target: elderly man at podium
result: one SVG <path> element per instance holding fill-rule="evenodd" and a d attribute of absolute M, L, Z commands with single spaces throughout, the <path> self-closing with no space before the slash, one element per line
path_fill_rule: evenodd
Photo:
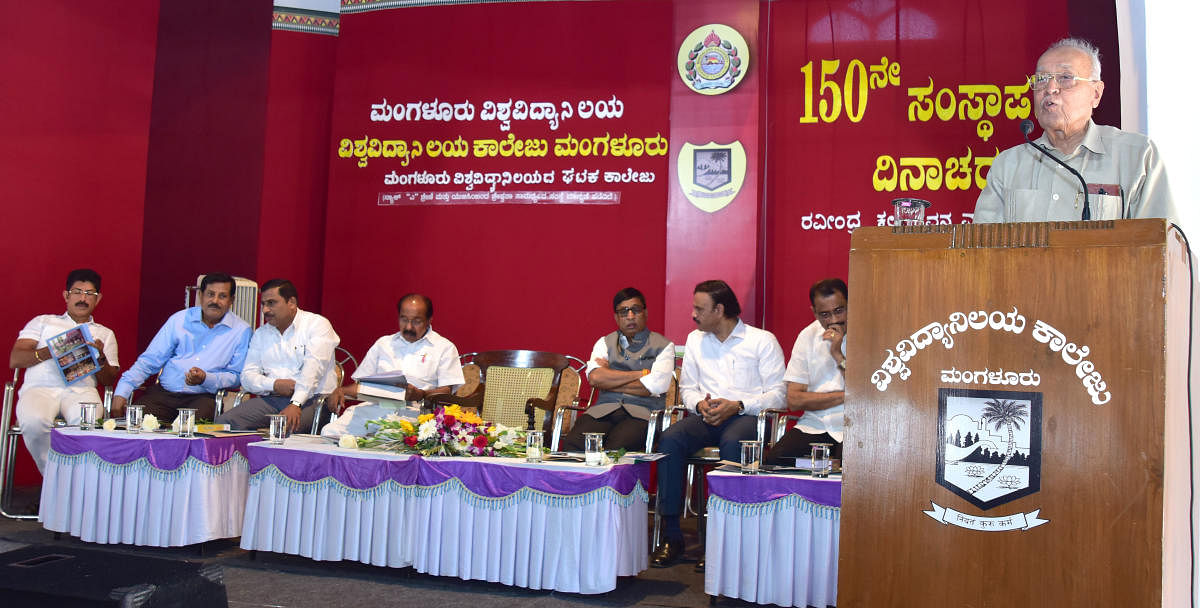
<path fill-rule="evenodd" d="M 397 304 L 399 332 L 381 337 L 372 346 L 354 373 L 355 382 L 338 388 L 326 399 L 326 407 L 341 415 L 322 429 L 321 434 L 328 437 L 338 437 L 345 433 L 363 437 L 369 430 L 366 425 L 368 421 L 382 419 L 397 409 L 372 402 L 365 402 L 343 410 L 346 398 L 359 398 L 359 381 L 378 375 L 399 373 L 404 375 L 407 383 L 404 398 L 410 402 L 422 401 L 427 395 L 451 392 L 455 387 L 465 382 L 457 348 L 452 342 L 432 329 L 433 304 L 430 298 L 417 292 L 401 296 Z M 416 418 L 416 411 L 406 416 L 402 409 L 401 416 Z"/>
<path fill-rule="evenodd" d="M 733 290 L 723 281 L 713 280 L 699 283 L 694 290 L 693 319 L 698 327 L 687 336 L 680 385 L 683 406 L 692 413 L 668 429 L 662 436 L 659 449 L 666 456 L 658 461 L 658 508 L 664 522 L 664 542 L 653 551 L 649 564 L 654 567 L 667 567 L 677 562 L 683 553 L 684 541 L 681 526 L 683 476 L 687 457 L 703 447 L 718 445 L 722 460 L 740 461 L 740 440 L 754 440 L 757 435 L 756 414 L 762 410 L 782 408 L 785 402 L 783 352 L 775 336 L 767 331 L 746 325 L 739 317 L 741 309 Z M 696 570 L 704 569 L 702 559 Z"/>
<path fill-rule="evenodd" d="M 789 430 L 764 457 L 764 463 L 792 465 L 791 459 L 809 455 L 812 443 L 830 443 L 832 458 L 840 458 L 843 434 L 845 375 L 845 337 L 847 329 L 848 291 L 846 283 L 838 278 L 827 278 L 812 285 L 809 292 L 811 308 L 816 320 L 801 331 L 796 340 L 783 378 L 786 389 L 788 410 L 804 411 L 795 427 Z"/>
<path fill-rule="evenodd" d="M 1158 217 L 1171 219 L 1176 216 L 1163 162 L 1156 146 L 1143 135 L 1093 123 L 1092 114 L 1104 93 L 1099 54 L 1095 47 L 1082 39 L 1068 38 L 1054 43 L 1039 57 L 1035 74 L 1028 79 L 1033 92 L 1034 114 L 1044 133 L 1037 140 L 1002 151 L 995 159 L 987 177 L 987 184 L 978 198 L 974 214 L 974 223 L 1097 220 Z M 1027 139 L 1033 123 L 1024 120 L 1022 127 Z"/>

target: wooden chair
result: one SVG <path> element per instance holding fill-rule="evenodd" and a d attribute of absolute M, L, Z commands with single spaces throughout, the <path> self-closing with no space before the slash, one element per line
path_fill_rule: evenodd
<path fill-rule="evenodd" d="M 548 417 L 559 406 L 578 404 L 580 389 L 580 373 L 586 362 L 572 356 L 543 351 L 519 350 L 495 350 L 460 355 L 466 383 L 451 395 L 438 394 L 427 397 L 426 406 L 433 407 L 455 404 L 476 409 L 485 420 L 512 427 L 542 430 Z M 546 415 L 536 416 L 538 410 L 544 411 Z"/>
<path fill-rule="evenodd" d="M 23 519 L 28 520 L 37 519 L 37 514 L 15 514 L 9 512 L 14 486 L 14 473 L 18 443 L 22 433 L 22 429 L 18 421 L 14 419 L 17 388 L 20 380 L 20 369 L 13 369 L 13 379 L 4 385 L 3 404 L 0 410 L 0 515 L 13 519 Z M 102 405 L 104 416 L 106 419 L 111 409 L 113 393 L 112 387 L 107 387 L 104 392 Z M 65 421 L 56 417 L 55 426 L 65 426 Z"/>

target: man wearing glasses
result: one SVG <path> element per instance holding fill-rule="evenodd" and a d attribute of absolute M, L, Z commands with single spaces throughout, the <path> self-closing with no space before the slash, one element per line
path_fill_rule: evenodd
<path fill-rule="evenodd" d="M 590 385 L 599 392 L 593 405 L 579 418 L 561 444 L 566 451 L 584 451 L 584 433 L 605 433 L 605 449 L 644 450 L 650 412 L 664 409 L 664 394 L 669 389 L 675 366 L 674 344 L 662 335 L 647 328 L 647 314 L 644 296 L 637 288 L 628 287 L 617 292 L 613 299 L 613 309 L 617 330 L 596 341 L 587 366 L 587 376 Z"/>
<path fill-rule="evenodd" d="M 809 289 L 810 302 L 816 320 L 801 331 L 796 340 L 783 378 L 787 391 L 787 406 L 789 410 L 802 411 L 803 415 L 797 422 L 764 457 L 764 463 L 793 465 L 792 458 L 810 455 L 812 443 L 832 443 L 831 458 L 840 458 L 843 436 L 846 347 L 845 342 L 848 299 L 847 285 L 840 278 L 820 280 Z"/>
<path fill-rule="evenodd" d="M 21 330 L 10 354 L 10 368 L 27 368 L 18 397 L 16 412 L 26 446 L 40 471 L 44 471 L 49 449 L 50 433 L 55 417 L 61 415 L 69 425 L 78 425 L 81 419 L 80 402 L 101 402 L 96 383 L 110 385 L 118 378 L 117 342 L 111 330 L 95 322 L 92 315 L 101 298 L 101 277 L 95 270 L 77 269 L 68 273 L 63 294 L 67 310 L 62 315 L 41 315 L 33 319 Z M 100 353 L 101 368 L 97 373 L 67 385 L 47 346 L 48 340 L 72 328 L 85 323 L 93 338 L 93 344 Z"/>
<path fill-rule="evenodd" d="M 252 330 L 248 323 L 229 311 L 234 303 L 235 279 L 226 273 L 209 273 L 200 281 L 200 306 L 186 308 L 171 315 L 147 348 L 121 377 L 117 385 L 113 401 L 112 414 L 117 417 L 123 412 L 132 392 L 154 374 L 158 373 L 158 380 L 144 391 L 138 402 L 144 406 L 144 413 L 153 415 L 161 422 L 170 423 L 177 417 L 179 408 L 196 408 L 198 420 L 212 420 L 215 414 L 215 395 L 219 390 L 238 386 Z"/>
<path fill-rule="evenodd" d="M 365 380 L 373 376 L 399 373 L 404 375 L 406 382 L 404 400 L 410 402 L 423 401 L 428 395 L 448 393 L 465 382 L 457 348 L 452 342 L 432 329 L 433 304 L 430 298 L 417 292 L 403 295 L 397 302 L 399 332 L 379 338 L 369 350 L 353 375 L 354 380 Z M 326 398 L 325 407 L 341 415 L 322 429 L 321 434 L 328 437 L 339 437 L 343 434 L 362 436 L 373 430 L 365 425 L 369 421 L 384 418 L 397 410 L 371 402 L 362 403 L 345 409 L 345 399 L 359 399 L 359 386 L 356 382 L 338 388 Z M 402 412 L 398 414 L 409 419 L 416 417 L 416 411 Z"/>
<path fill-rule="evenodd" d="M 1143 135 L 1093 123 L 1092 114 L 1104 93 L 1098 50 L 1085 40 L 1069 38 L 1053 43 L 1038 60 L 1035 74 L 1030 77 L 1036 119 L 1044 133 L 1035 141 L 1079 172 L 1087 183 L 1087 196 L 1091 220 L 1158 217 L 1174 218 L 1175 212 L 1162 159 L 1155 145 Z M 1074 175 L 1030 145 L 1023 144 L 999 153 L 987 175 L 987 184 L 977 200 L 973 222 L 1080 221 L 1085 201 L 1083 186 Z"/>

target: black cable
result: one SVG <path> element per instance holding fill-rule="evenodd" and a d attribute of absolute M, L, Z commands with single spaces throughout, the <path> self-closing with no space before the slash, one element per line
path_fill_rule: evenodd
<path fill-rule="evenodd" d="M 1175 229 L 1184 241 L 1188 261 L 1189 279 L 1188 341 L 1187 372 L 1187 400 L 1189 451 L 1189 549 L 1190 557 L 1189 580 L 1190 607 L 1195 608 L 1196 604 L 1196 585 L 1195 574 L 1196 556 L 1195 539 L 1196 535 L 1195 526 L 1194 442 L 1192 420 L 1192 397 L 1191 386 L 1194 297 L 1194 291 L 1195 280 L 1190 243 L 1184 231 L 1176 223 L 1171 223 L 1170 227 Z"/>

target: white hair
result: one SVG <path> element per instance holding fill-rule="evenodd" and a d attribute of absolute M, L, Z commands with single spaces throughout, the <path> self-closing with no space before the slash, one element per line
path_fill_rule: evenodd
<path fill-rule="evenodd" d="M 1085 53 L 1090 59 L 1092 70 L 1091 78 L 1097 80 L 1101 80 L 1101 67 L 1099 50 L 1092 43 L 1080 38 L 1069 37 L 1057 41 L 1050 45 L 1043 54 L 1062 48 L 1070 48 Z"/>

